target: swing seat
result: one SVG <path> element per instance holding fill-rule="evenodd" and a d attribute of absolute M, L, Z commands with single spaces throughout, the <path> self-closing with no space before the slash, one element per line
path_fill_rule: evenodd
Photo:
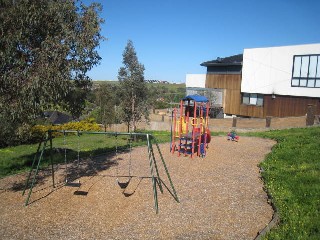
<path fill-rule="evenodd" d="M 129 193 L 123 192 L 123 194 L 125 197 L 129 197 L 133 195 L 134 193 L 135 192 Z"/>
<path fill-rule="evenodd" d="M 80 187 L 81 185 L 81 183 L 79 182 L 67 182 L 66 181 L 65 186 L 74 187 Z"/>
<path fill-rule="evenodd" d="M 130 182 L 130 178 L 127 182 L 119 182 L 118 178 L 117 181 L 117 182 L 121 189 L 126 189 Z"/>

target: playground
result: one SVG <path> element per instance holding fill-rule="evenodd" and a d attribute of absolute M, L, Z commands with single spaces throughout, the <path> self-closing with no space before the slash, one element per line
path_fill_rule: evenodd
<path fill-rule="evenodd" d="M 153 185 L 148 157 L 148 150 L 147 146 L 134 148 L 129 152 L 118 152 L 117 154 L 103 155 L 81 159 L 80 169 L 74 162 L 68 162 L 70 185 L 65 185 L 65 164 L 55 165 L 55 188 L 52 188 L 52 181 L 50 167 L 45 171 L 40 171 L 28 205 L 24 206 L 26 197 L 22 193 L 28 173 L 10 176 L 0 180 L 0 234 L 3 239 L 254 239 L 257 235 L 272 219 L 273 211 L 267 200 L 267 195 L 263 190 L 263 183 L 260 177 L 258 165 L 270 151 L 275 142 L 266 139 L 243 137 L 238 142 L 230 141 L 225 137 L 212 137 L 204 158 L 196 156 L 192 157 L 170 153 L 169 144 L 160 144 L 161 151 L 166 163 L 179 199 L 177 203 L 167 180 L 163 166 L 158 161 L 159 173 L 164 178 L 163 193 L 158 191 L 159 213 L 155 212 Z M 118 178 L 119 175 L 127 176 L 130 163 L 130 182 L 125 189 L 120 188 L 116 180 L 124 182 L 127 178 Z"/>

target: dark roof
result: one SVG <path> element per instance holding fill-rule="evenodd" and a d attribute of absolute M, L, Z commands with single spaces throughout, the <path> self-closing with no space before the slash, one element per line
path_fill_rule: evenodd
<path fill-rule="evenodd" d="M 190 100 L 192 100 L 196 102 L 208 102 L 208 100 L 205 96 L 195 95 L 190 95 L 186 96 L 184 99 L 183 97 L 183 101 Z"/>
<path fill-rule="evenodd" d="M 199 65 L 204 66 L 218 66 L 235 65 L 241 65 L 243 60 L 243 54 L 237 54 L 239 55 L 235 55 L 223 58 L 218 57 L 216 60 L 208 61 L 204 62 Z"/>
<path fill-rule="evenodd" d="M 50 122 L 53 124 L 63 124 L 72 121 L 72 117 L 64 113 L 63 113 L 56 111 L 48 111 L 44 113 L 45 116 L 48 120 Z"/>

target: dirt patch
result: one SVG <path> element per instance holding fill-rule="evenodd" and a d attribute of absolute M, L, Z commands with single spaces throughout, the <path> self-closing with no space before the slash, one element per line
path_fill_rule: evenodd
<path fill-rule="evenodd" d="M 88 159 L 82 162 L 84 168 L 94 161 L 105 166 L 88 172 L 95 175 L 86 174 L 86 171 L 81 172 L 80 187 L 64 186 L 64 165 L 57 166 L 56 180 L 59 184 L 52 190 L 50 172 L 44 173 L 41 183 L 37 184 L 32 193 L 29 206 L 24 207 L 25 197 L 21 197 L 25 175 L 15 175 L 0 180 L 0 234 L 3 239 L 253 239 L 259 231 L 265 227 L 272 218 L 273 210 L 267 202 L 267 196 L 263 189 L 263 184 L 261 180 L 258 165 L 271 150 L 274 141 L 256 138 L 241 137 L 239 142 L 226 141 L 226 137 L 213 137 L 208 150 L 206 158 L 178 157 L 169 153 L 169 144 L 160 145 L 167 164 L 180 201 L 176 202 L 168 191 L 164 190 L 163 194 L 159 194 L 159 214 L 155 214 L 152 188 L 148 158 L 147 147 L 135 148 L 132 153 L 131 172 L 134 176 L 125 192 L 130 194 L 126 197 L 116 182 L 116 176 L 128 174 L 128 153 L 121 155 L 120 158 L 101 156 L 97 159 Z M 158 160 L 160 174 L 167 185 L 169 185 L 164 173 L 164 169 Z M 78 194 L 74 191 L 81 191 L 87 194 Z"/>

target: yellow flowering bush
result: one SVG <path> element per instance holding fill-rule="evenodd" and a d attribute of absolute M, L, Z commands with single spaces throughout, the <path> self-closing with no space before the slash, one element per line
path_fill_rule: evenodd
<path fill-rule="evenodd" d="M 47 131 L 50 130 L 64 130 L 85 131 L 101 131 L 101 127 L 97 124 L 93 118 L 89 118 L 78 122 L 70 122 L 60 125 L 36 125 L 31 128 L 31 132 L 34 140 L 40 140 L 44 138 Z M 58 136 L 62 134 L 62 133 L 53 132 L 53 136 Z"/>

